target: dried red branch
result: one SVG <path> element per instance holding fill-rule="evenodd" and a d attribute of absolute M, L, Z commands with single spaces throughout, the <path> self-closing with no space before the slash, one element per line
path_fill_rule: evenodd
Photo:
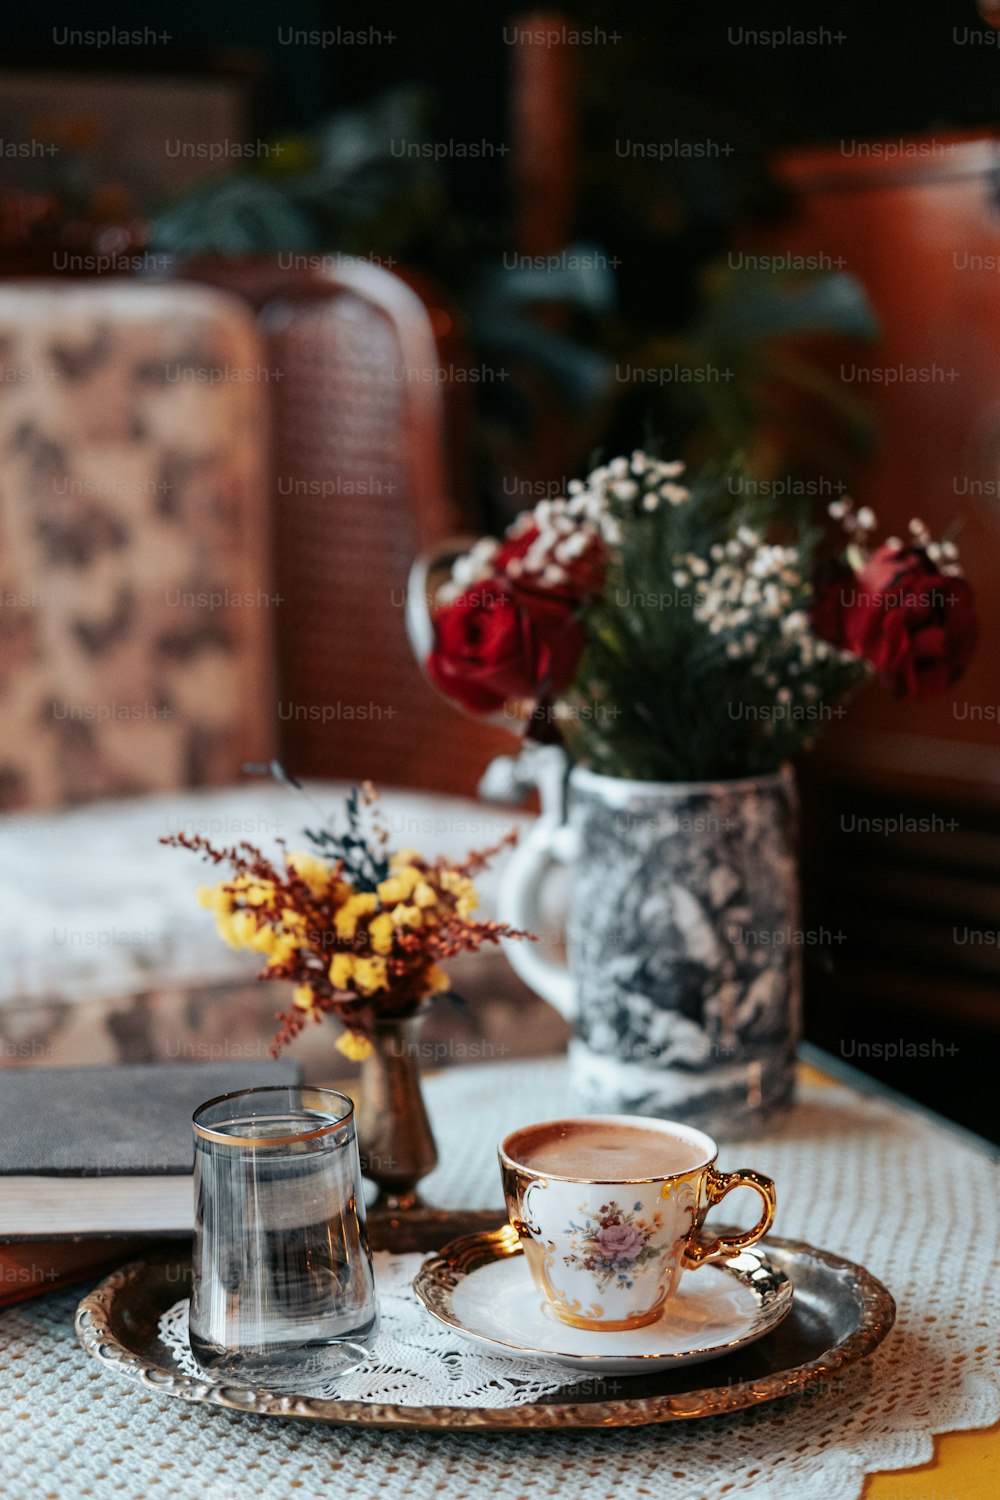
<path fill-rule="evenodd" d="M 470 876 L 487 867 L 495 857 L 505 849 L 513 847 L 519 841 L 519 830 L 511 829 L 495 844 L 479 851 L 471 851 L 464 861 L 456 862 L 443 862 L 460 874 Z"/>

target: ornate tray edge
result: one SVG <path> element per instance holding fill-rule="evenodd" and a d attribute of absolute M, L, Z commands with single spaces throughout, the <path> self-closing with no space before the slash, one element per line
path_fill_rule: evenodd
<path fill-rule="evenodd" d="M 444 1430 L 535 1429 L 554 1427 L 602 1427 L 655 1424 L 732 1412 L 805 1391 L 840 1368 L 866 1357 L 882 1342 L 894 1324 L 896 1308 L 890 1292 L 863 1267 L 803 1242 L 768 1237 L 767 1245 L 790 1256 L 807 1254 L 847 1280 L 860 1308 L 860 1327 L 849 1337 L 806 1364 L 753 1381 L 671 1395 L 626 1398 L 597 1402 L 558 1402 L 507 1408 L 461 1408 L 442 1406 L 402 1406 L 353 1401 L 329 1401 L 277 1394 L 203 1381 L 153 1365 L 126 1347 L 111 1330 L 111 1311 L 117 1294 L 145 1271 L 147 1261 L 135 1261 L 114 1272 L 80 1302 L 75 1319 L 77 1338 L 86 1352 L 116 1374 L 146 1388 L 178 1399 L 209 1403 L 231 1411 L 340 1424 Z"/>

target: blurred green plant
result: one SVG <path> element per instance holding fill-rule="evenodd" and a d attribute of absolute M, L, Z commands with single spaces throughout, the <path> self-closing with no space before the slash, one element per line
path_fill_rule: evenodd
<path fill-rule="evenodd" d="M 252 168 L 208 181 L 163 207 L 151 224 L 151 247 L 179 258 L 335 252 L 408 268 L 432 278 L 454 300 L 473 359 L 502 362 L 511 378 L 477 387 L 479 442 L 486 503 L 497 508 L 502 472 L 537 473 L 539 428 L 555 414 L 565 433 L 561 462 L 572 473 L 594 453 L 658 432 L 669 448 L 698 462 L 740 449 L 761 472 L 792 461 L 843 469 L 848 454 L 869 444 L 873 430 L 865 408 L 802 347 L 803 335 L 873 341 L 879 332 L 862 286 L 847 274 L 734 273 L 711 254 L 702 255 L 693 290 L 672 315 L 652 293 L 649 316 L 621 310 L 615 258 L 592 236 L 542 267 L 504 256 L 505 240 L 459 206 L 434 151 L 433 101 L 419 89 L 405 88 L 326 119 L 307 135 L 285 138 Z M 674 164 L 657 208 L 663 164 L 627 162 L 627 177 L 644 188 L 632 213 L 654 215 L 646 239 L 686 233 L 705 200 L 721 213 L 717 162 Z M 425 150 L 393 152 L 400 139 Z"/>

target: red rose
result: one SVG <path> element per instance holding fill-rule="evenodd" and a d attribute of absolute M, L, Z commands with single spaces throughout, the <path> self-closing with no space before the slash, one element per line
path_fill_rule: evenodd
<path fill-rule="evenodd" d="M 507 536 L 498 550 L 493 563 L 499 573 L 509 575 L 520 589 L 542 590 L 550 596 L 569 602 L 577 602 L 603 589 L 606 566 L 606 551 L 603 541 L 595 534 L 587 537 L 586 544 L 578 555 L 568 560 L 561 560 L 550 554 L 548 563 L 562 570 L 565 577 L 563 582 L 555 584 L 543 583 L 542 572 L 528 572 L 517 567 L 539 538 L 540 528 L 533 520 L 516 534 Z M 565 541 L 568 537 L 560 537 L 558 541 Z"/>
<path fill-rule="evenodd" d="M 941 573 L 921 547 L 881 547 L 871 557 L 844 593 L 843 645 L 873 664 L 898 697 L 925 701 L 947 690 L 963 673 L 973 654 L 979 634 L 971 587 L 963 577 Z"/>
<path fill-rule="evenodd" d="M 583 632 L 568 603 L 541 593 L 523 591 L 501 579 L 479 582 L 450 604 L 434 612 L 435 646 L 426 666 L 435 685 L 473 712 L 497 711 L 510 699 L 559 693 L 573 680 L 584 643 Z"/>
<path fill-rule="evenodd" d="M 825 559 L 818 565 L 813 582 L 813 596 L 810 614 L 812 627 L 816 635 L 841 649 L 846 649 L 846 601 L 855 588 L 855 576 L 853 570 L 844 562 L 838 559 Z"/>

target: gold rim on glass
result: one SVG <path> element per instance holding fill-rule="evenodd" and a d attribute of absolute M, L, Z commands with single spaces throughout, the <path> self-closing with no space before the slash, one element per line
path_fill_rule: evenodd
<path fill-rule="evenodd" d="M 354 1114 L 354 1103 L 348 1096 L 336 1090 L 310 1085 L 291 1084 L 254 1087 L 228 1092 L 206 1101 L 195 1110 L 192 1119 L 193 1130 L 196 1136 L 214 1144 L 262 1149 L 302 1143 L 332 1134 L 351 1122 Z M 268 1094 L 287 1094 L 296 1089 L 301 1095 L 316 1094 L 343 1102 L 347 1107 L 342 1116 L 314 1129 L 298 1132 L 287 1136 L 253 1137 L 240 1136 L 199 1124 L 198 1116 L 217 1105 L 249 1095 Z"/>

